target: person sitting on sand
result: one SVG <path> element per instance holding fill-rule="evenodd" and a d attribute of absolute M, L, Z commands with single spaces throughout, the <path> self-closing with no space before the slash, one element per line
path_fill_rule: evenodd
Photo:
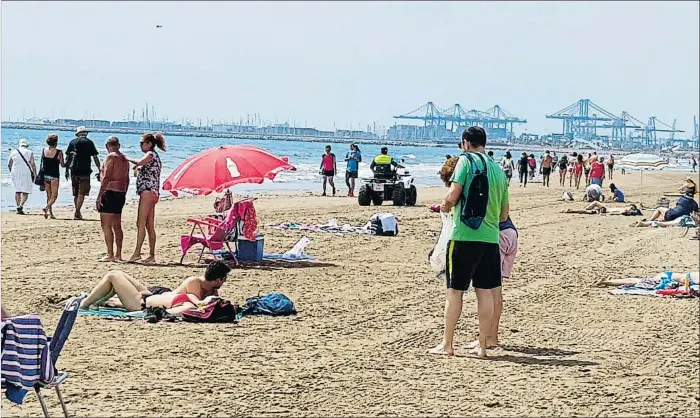
<path fill-rule="evenodd" d="M 611 183 L 609 186 L 610 190 L 613 194 L 613 202 L 623 203 L 625 202 L 625 198 L 624 194 L 620 189 L 616 187 L 614 183 Z"/>
<path fill-rule="evenodd" d="M 569 209 L 562 211 L 562 213 L 583 214 L 603 214 L 612 215 L 635 216 L 639 216 L 643 214 L 636 205 L 632 204 L 628 206 L 620 208 L 615 208 L 609 209 L 605 206 L 599 202 L 594 201 L 587 206 L 583 210 Z"/>
<path fill-rule="evenodd" d="M 130 311 L 139 311 L 149 307 L 159 307 L 168 309 L 168 313 L 176 315 L 202 304 L 205 299 L 211 296 L 218 296 L 218 291 L 225 282 L 230 269 L 225 263 L 217 260 L 211 263 L 207 268 L 203 276 L 197 277 L 189 277 L 173 291 L 165 291 L 161 293 L 155 294 L 145 286 L 129 275 L 121 271 L 110 271 L 97 284 L 81 304 L 81 309 L 88 309 L 92 306 L 99 306 L 122 307 Z M 110 300 L 115 294 L 118 300 Z"/>
<path fill-rule="evenodd" d="M 595 283 L 599 286 L 619 286 L 636 285 L 642 282 L 646 282 L 652 285 L 658 285 L 662 280 L 667 279 L 683 284 L 687 278 L 694 284 L 700 283 L 700 272 L 676 273 L 666 271 L 658 274 L 652 278 L 636 278 L 614 279 L 602 279 Z"/>
<path fill-rule="evenodd" d="M 678 201 L 675 208 L 671 209 L 664 207 L 660 207 L 655 210 L 649 220 L 650 221 L 655 221 L 662 217 L 662 221 L 668 222 L 676 220 L 684 216 L 684 215 L 689 216 L 694 212 L 698 212 L 698 204 L 692 197 L 690 198 L 686 196 L 681 196 Z"/>

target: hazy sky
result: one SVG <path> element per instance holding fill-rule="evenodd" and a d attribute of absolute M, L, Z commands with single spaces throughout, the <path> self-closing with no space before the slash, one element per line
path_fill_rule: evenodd
<path fill-rule="evenodd" d="M 82 118 L 89 112 L 98 118 L 123 119 L 135 108 L 138 117 L 145 102 L 156 107 L 157 117 L 237 120 L 258 112 L 264 120 L 289 121 L 325 129 L 372 124 L 393 125 L 392 115 L 406 113 L 429 101 L 445 108 L 459 102 L 464 108 L 485 110 L 497 103 L 511 113 L 528 119 L 528 132 L 561 131 L 561 123 L 544 117 L 586 97 L 616 114 L 626 111 L 645 122 L 651 114 L 670 124 L 675 117 L 679 128 L 692 131 L 692 119 L 699 109 L 699 2 L 460 2 L 331 2 L 287 3 L 259 2 L 2 2 L 2 120 L 33 116 Z"/>

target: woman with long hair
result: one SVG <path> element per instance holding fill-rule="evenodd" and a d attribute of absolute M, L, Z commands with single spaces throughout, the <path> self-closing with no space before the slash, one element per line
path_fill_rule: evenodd
<path fill-rule="evenodd" d="M 47 205 L 43 210 L 45 218 L 55 219 L 52 208 L 57 199 L 60 179 L 60 172 L 59 167 L 65 167 L 63 152 L 57 148 L 58 140 L 58 135 L 52 134 L 47 137 L 46 142 L 47 146 L 42 151 L 42 165 L 44 177 L 44 186 L 47 197 Z"/>
<path fill-rule="evenodd" d="M 164 136 L 160 133 L 145 133 L 140 140 L 140 146 L 144 156 L 139 160 L 127 158 L 134 165 L 139 168 L 137 176 L 136 186 L 139 197 L 139 202 L 137 220 L 137 241 L 135 250 L 129 262 L 143 261 L 145 263 L 155 263 L 155 253 L 156 235 L 154 219 L 155 213 L 155 206 L 159 199 L 160 185 L 160 179 L 162 164 L 156 148 L 166 152 L 166 144 Z M 149 243 L 149 257 L 141 261 L 141 250 L 147 232 Z"/>

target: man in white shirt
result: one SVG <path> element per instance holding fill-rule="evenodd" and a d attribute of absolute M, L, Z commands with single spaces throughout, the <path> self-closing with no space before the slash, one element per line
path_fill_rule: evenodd
<path fill-rule="evenodd" d="M 604 201 L 604 197 L 602 188 L 598 185 L 593 183 L 586 187 L 585 191 L 584 200 L 591 202 L 601 200 L 599 201 Z"/>

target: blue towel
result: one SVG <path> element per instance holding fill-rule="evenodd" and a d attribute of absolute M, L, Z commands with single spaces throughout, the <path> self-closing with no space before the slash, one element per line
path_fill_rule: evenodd
<path fill-rule="evenodd" d="M 88 309 L 90 310 L 81 309 L 78 311 L 78 315 L 85 316 L 95 316 L 108 318 L 131 319 L 138 319 L 144 317 L 144 311 L 128 312 L 126 310 L 114 308 L 105 308 L 103 307 L 98 309 Z"/>
<path fill-rule="evenodd" d="M 297 261 L 307 261 L 316 260 L 317 257 L 304 254 L 300 256 L 294 256 L 282 254 L 275 254 L 265 253 L 263 256 L 263 260 L 272 260 L 277 261 L 277 260 L 290 262 Z"/>
<path fill-rule="evenodd" d="M 21 404 L 28 390 L 32 390 L 35 385 L 41 383 L 50 383 L 54 378 L 54 368 L 51 361 L 50 346 L 39 316 L 35 314 L 6 318 L 2 333 L 3 340 L 2 369 L 2 374 L 7 386 L 6 397 L 16 404 Z"/>

